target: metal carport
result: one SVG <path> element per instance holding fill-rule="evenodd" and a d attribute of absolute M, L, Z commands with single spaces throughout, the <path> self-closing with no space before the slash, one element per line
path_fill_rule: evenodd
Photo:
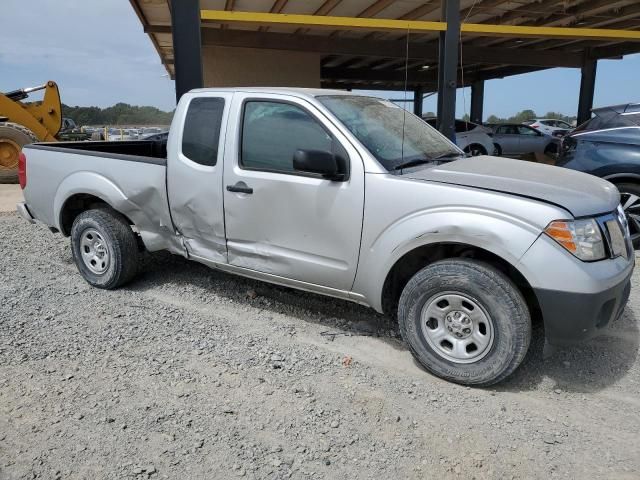
<path fill-rule="evenodd" d="M 286 85 L 352 89 L 402 90 L 406 87 L 414 92 L 414 110 L 420 114 L 423 94 L 438 91 L 438 123 L 441 131 L 452 139 L 456 88 L 471 86 L 471 119 L 477 121 L 482 119 L 484 84 L 486 80 L 556 67 L 581 68 L 578 122 L 588 119 L 592 107 L 598 59 L 620 59 L 623 55 L 640 52 L 640 3 L 636 0 L 434 0 L 430 1 L 400 0 L 130 0 L 169 74 L 176 80 L 176 97 L 193 87 L 230 85 Z"/>

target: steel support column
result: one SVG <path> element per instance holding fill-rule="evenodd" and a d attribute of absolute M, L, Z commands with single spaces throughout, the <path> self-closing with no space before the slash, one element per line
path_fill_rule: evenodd
<path fill-rule="evenodd" d="M 582 67 L 577 118 L 577 123 L 578 125 L 588 120 L 591 116 L 591 109 L 593 108 L 593 104 L 597 66 L 597 60 L 590 59 L 586 59 Z"/>
<path fill-rule="evenodd" d="M 484 80 L 477 80 L 472 83 L 471 90 L 471 96 L 470 119 L 473 123 L 482 124 L 483 115 L 484 93 Z"/>
<path fill-rule="evenodd" d="M 421 117 L 423 113 L 423 103 L 424 89 L 420 87 L 415 89 L 414 92 L 413 109 L 413 113 L 418 116 Z"/>
<path fill-rule="evenodd" d="M 447 26 L 446 31 L 440 32 L 439 37 L 438 95 L 437 123 L 439 131 L 451 140 L 455 142 L 455 122 L 458 52 L 459 48 L 460 28 L 460 0 L 441 0 L 442 21 L 446 22 Z"/>
<path fill-rule="evenodd" d="M 179 100 L 182 95 L 192 89 L 203 87 L 203 77 L 201 47 L 200 18 L 200 0 L 171 0 L 172 31 L 174 55 L 176 99 Z"/>

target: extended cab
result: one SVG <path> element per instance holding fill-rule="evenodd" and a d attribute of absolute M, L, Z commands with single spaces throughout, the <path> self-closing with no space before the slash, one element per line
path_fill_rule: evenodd
<path fill-rule="evenodd" d="M 20 162 L 20 178 L 26 202 L 18 204 L 18 212 L 29 221 L 37 220 L 71 239 L 73 258 L 84 279 L 98 288 L 116 288 L 135 277 L 140 250 L 166 250 L 224 271 L 357 302 L 398 317 L 401 334 L 418 361 L 436 375 L 466 385 L 491 385 L 510 375 L 524 358 L 530 343 L 532 318 L 542 318 L 548 342 L 557 345 L 588 339 L 617 318 L 627 302 L 634 259 L 625 218 L 620 209 L 618 192 L 612 184 L 588 175 L 554 167 L 486 156 L 465 159 L 463 152 L 419 118 L 385 100 L 338 91 L 322 90 L 241 88 L 195 90 L 181 97 L 166 144 L 155 141 L 36 144 L 25 147 Z"/>

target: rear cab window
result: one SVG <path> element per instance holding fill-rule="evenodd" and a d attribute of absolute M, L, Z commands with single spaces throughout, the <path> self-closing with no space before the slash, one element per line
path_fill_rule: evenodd
<path fill-rule="evenodd" d="M 182 153 L 190 160 L 204 166 L 215 166 L 217 162 L 221 127 L 225 104 L 225 99 L 217 97 L 196 97 L 189 103 L 183 129 L 182 142 Z"/>

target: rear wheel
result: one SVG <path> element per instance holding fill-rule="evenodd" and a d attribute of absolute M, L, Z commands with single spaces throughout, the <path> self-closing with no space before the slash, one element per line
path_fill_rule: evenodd
<path fill-rule="evenodd" d="M 529 311 L 521 293 L 505 275 L 490 265 L 467 259 L 453 259 L 436 262 L 422 269 L 409 281 L 402 293 L 399 303 L 398 316 L 401 333 L 418 362 L 434 374 L 447 380 L 465 385 L 486 386 L 499 382 L 511 374 L 525 357 L 531 339 L 531 323 Z"/>
<path fill-rule="evenodd" d="M 114 289 L 130 281 L 137 274 L 139 252 L 136 235 L 125 217 L 109 208 L 100 208 L 86 211 L 77 216 L 73 223 L 71 234 L 71 242 L 73 258 L 80 273 L 88 283 L 96 287 L 106 289 Z"/>
<path fill-rule="evenodd" d="M 622 183 L 616 185 L 620 193 L 621 199 L 621 204 L 625 214 L 629 227 L 632 242 L 635 249 L 640 249 L 640 185 L 629 183 Z"/>
<path fill-rule="evenodd" d="M 0 183 L 18 183 L 18 174 L 17 174 L 19 155 L 24 145 L 37 141 L 35 134 L 28 129 L 15 123 L 8 122 L 4 123 L 0 123 Z"/>
<path fill-rule="evenodd" d="M 487 155 L 487 151 L 486 150 L 482 145 L 476 144 L 472 144 L 465 147 L 464 152 L 470 155 L 470 156 L 474 156 Z"/>

